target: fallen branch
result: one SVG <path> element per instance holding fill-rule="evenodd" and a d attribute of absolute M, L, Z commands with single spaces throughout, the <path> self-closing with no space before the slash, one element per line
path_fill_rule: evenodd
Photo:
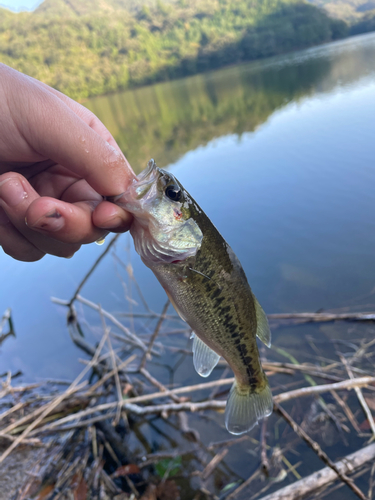
<path fill-rule="evenodd" d="M 316 492 L 321 488 L 326 486 L 333 482 L 337 479 L 337 474 L 330 467 L 326 467 L 308 476 L 269 495 L 263 497 L 258 500 L 299 500 L 304 496 Z M 350 474 L 361 467 L 368 462 L 375 461 L 375 444 L 372 444 L 347 456 L 341 460 L 335 463 L 335 467 L 339 470 L 341 474 Z"/>

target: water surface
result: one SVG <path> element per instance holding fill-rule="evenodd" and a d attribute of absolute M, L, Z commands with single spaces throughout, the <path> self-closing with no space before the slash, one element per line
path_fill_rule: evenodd
<path fill-rule="evenodd" d="M 154 157 L 159 166 L 170 168 L 198 201 L 234 249 L 242 262 L 252 287 L 267 312 L 308 311 L 372 302 L 375 279 L 374 252 L 375 248 L 374 145 L 375 115 L 375 36 L 367 35 L 269 60 L 232 67 L 179 81 L 169 82 L 119 94 L 96 98 L 85 103 L 108 126 L 137 172 L 143 168 L 150 157 Z M 30 377 L 46 376 L 71 378 L 80 368 L 76 360 L 77 354 L 65 330 L 65 311 L 49 302 L 50 296 L 70 297 L 89 265 L 102 252 L 102 247 L 92 245 L 84 247 L 71 261 L 48 257 L 34 264 L 19 263 L 0 253 L 2 280 L 0 308 L 12 307 L 17 336 L 17 340 L 9 339 L 2 347 L 1 371 L 22 369 Z M 84 289 L 84 295 L 112 310 L 121 310 L 127 306 L 113 259 L 108 257 Z M 154 308 L 161 307 L 165 297 L 150 272 L 132 255 L 136 274 Z M 125 235 L 118 245 L 118 252 L 126 259 L 124 249 L 128 243 Z"/>

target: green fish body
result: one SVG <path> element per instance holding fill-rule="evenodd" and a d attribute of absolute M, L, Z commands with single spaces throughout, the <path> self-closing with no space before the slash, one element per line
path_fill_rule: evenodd
<path fill-rule="evenodd" d="M 181 318 L 193 329 L 193 359 L 195 368 L 201 376 L 206 377 L 210 374 L 222 355 L 234 372 L 235 380 L 226 405 L 225 421 L 228 431 L 234 434 L 241 434 L 250 430 L 263 418 L 271 414 L 273 406 L 271 393 L 268 382 L 261 365 L 256 339 L 256 335 L 269 347 L 271 336 L 266 316 L 252 292 L 240 263 L 232 250 L 206 215 L 173 175 L 157 167 L 152 159 L 146 168 L 117 202 L 135 216 L 131 231 L 136 249 L 143 261 L 155 274 Z"/>

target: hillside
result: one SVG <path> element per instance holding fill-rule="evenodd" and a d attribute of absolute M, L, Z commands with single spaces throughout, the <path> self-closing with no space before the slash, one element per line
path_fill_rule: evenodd
<path fill-rule="evenodd" d="M 349 23 L 354 25 L 361 22 L 366 18 L 375 14 L 375 0 L 309 0 L 311 4 L 324 9 L 329 16 L 344 20 Z"/>
<path fill-rule="evenodd" d="M 330 18 L 321 10 L 310 4 L 295 0 L 170 0 L 163 3 L 159 0 L 142 1 L 142 6 L 135 0 L 45 0 L 35 11 L 16 14 L 0 9 L 0 60 L 5 63 L 41 80 L 75 98 L 82 98 L 197 73 L 229 64 L 266 57 L 330 41 L 347 35 L 347 28 L 344 22 Z"/>

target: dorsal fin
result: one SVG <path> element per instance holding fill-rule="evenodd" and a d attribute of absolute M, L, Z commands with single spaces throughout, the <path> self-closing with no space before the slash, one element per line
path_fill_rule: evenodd
<path fill-rule="evenodd" d="M 272 346 L 271 345 L 271 332 L 269 326 L 267 317 L 265 313 L 254 295 L 253 296 L 255 304 L 257 323 L 257 330 L 256 334 L 261 341 L 268 347 Z"/>

